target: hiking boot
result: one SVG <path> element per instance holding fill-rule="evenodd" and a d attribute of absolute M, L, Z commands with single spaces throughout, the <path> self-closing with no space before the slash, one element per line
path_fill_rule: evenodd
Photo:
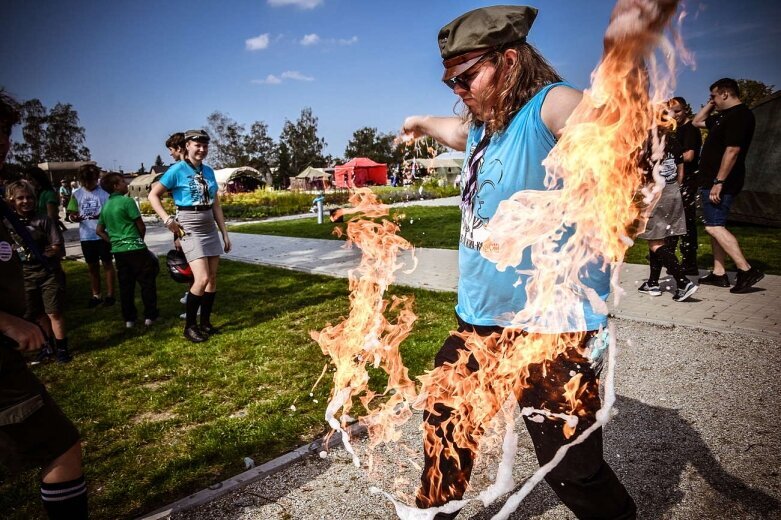
<path fill-rule="evenodd" d="M 673 296 L 673 300 L 677 302 L 682 302 L 686 300 L 697 291 L 698 287 L 690 280 L 685 286 L 678 288 Z"/>
<path fill-rule="evenodd" d="M 88 309 L 89 308 L 94 308 L 100 305 L 103 301 L 100 296 L 93 295 L 89 300 L 87 304 Z"/>
<path fill-rule="evenodd" d="M 107 296 L 103 301 L 103 305 L 106 307 L 112 306 L 114 305 L 116 301 L 114 297 L 112 296 Z"/>
<path fill-rule="evenodd" d="M 659 284 L 651 284 L 646 280 L 638 289 L 639 292 L 651 296 L 661 296 L 662 293 Z"/>
<path fill-rule="evenodd" d="M 67 348 L 57 348 L 55 354 L 57 363 L 63 364 L 72 361 L 72 356 Z"/>
<path fill-rule="evenodd" d="M 711 285 L 719 287 L 730 287 L 730 283 L 727 275 L 716 275 L 711 271 L 706 276 L 698 278 L 698 283 L 701 285 Z"/>
<path fill-rule="evenodd" d="M 765 274 L 753 267 L 746 271 L 738 270 L 734 287 L 730 289 L 730 293 L 744 293 L 763 278 Z"/>
<path fill-rule="evenodd" d="M 208 336 L 201 332 L 197 326 L 192 326 L 184 329 L 184 337 L 190 341 L 194 343 L 199 343 L 207 341 Z"/>

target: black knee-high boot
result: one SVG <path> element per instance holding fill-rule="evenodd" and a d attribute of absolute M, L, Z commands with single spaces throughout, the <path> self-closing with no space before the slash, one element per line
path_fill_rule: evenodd
<path fill-rule="evenodd" d="M 201 328 L 205 330 L 214 329 L 211 323 L 210 318 L 216 296 L 216 292 L 208 292 L 208 291 L 203 294 L 201 304 L 201 313 L 200 320 Z"/>
<path fill-rule="evenodd" d="M 663 266 L 661 260 L 658 256 L 655 251 L 649 251 L 649 257 L 650 271 L 648 280 L 648 284 L 654 286 L 659 286 L 659 279 L 661 272 Z"/>
<path fill-rule="evenodd" d="M 186 305 L 186 318 L 185 327 L 186 329 L 195 326 L 197 321 L 197 316 L 198 310 L 202 304 L 203 296 L 195 295 L 190 291 L 187 296 Z"/>

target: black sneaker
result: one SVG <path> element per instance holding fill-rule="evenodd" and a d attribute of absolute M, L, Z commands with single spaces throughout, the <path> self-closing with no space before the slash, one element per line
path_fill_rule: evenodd
<path fill-rule="evenodd" d="M 89 308 L 94 308 L 100 305 L 103 301 L 99 296 L 97 296 L 93 295 L 89 300 L 87 304 L 88 309 Z"/>
<path fill-rule="evenodd" d="M 678 288 L 673 296 L 673 300 L 677 302 L 682 302 L 686 300 L 697 291 L 698 287 L 690 280 L 685 286 Z"/>
<path fill-rule="evenodd" d="M 112 306 L 114 305 L 116 301 L 114 297 L 112 296 L 107 296 L 103 301 L 103 305 L 106 307 Z"/>
<path fill-rule="evenodd" d="M 199 327 L 200 331 L 210 336 L 213 335 L 218 334 L 220 333 L 220 329 L 210 324 L 205 325 L 201 324 Z"/>
<path fill-rule="evenodd" d="M 208 336 L 201 332 L 197 326 L 192 326 L 184 329 L 184 337 L 190 341 L 194 343 L 199 343 L 207 341 Z"/>
<path fill-rule="evenodd" d="M 734 287 L 730 289 L 730 293 L 744 293 L 763 278 L 765 274 L 753 267 L 746 271 L 738 270 Z"/>
<path fill-rule="evenodd" d="M 36 356 L 35 359 L 30 362 L 30 365 L 33 366 L 42 364 L 52 360 L 53 353 L 50 346 L 48 344 L 43 346 Z"/>
<path fill-rule="evenodd" d="M 67 348 L 57 348 L 55 354 L 57 363 L 63 364 L 72 361 L 72 357 Z"/>
<path fill-rule="evenodd" d="M 637 288 L 639 292 L 651 296 L 661 296 L 662 293 L 659 284 L 651 284 L 647 281 Z"/>
<path fill-rule="evenodd" d="M 716 275 L 711 271 L 705 276 L 698 279 L 699 285 L 711 285 L 719 287 L 730 287 L 730 283 L 727 275 Z"/>

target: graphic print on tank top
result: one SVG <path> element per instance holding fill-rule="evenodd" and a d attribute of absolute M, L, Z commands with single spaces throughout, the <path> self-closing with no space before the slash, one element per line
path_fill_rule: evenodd
<path fill-rule="evenodd" d="M 491 216 L 484 207 L 485 201 L 501 182 L 504 175 L 504 168 L 500 158 L 492 158 L 486 170 L 491 173 L 484 177 L 483 170 L 485 155 L 478 162 L 478 186 L 471 205 L 462 210 L 460 241 L 466 248 L 480 250 L 484 241 L 489 236 L 486 228 Z M 470 152 L 470 157 L 477 145 L 475 143 Z"/>

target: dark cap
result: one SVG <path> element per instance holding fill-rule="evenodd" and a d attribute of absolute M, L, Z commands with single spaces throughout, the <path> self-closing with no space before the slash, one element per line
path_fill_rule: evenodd
<path fill-rule="evenodd" d="M 526 6 L 490 6 L 465 13 L 443 27 L 439 32 L 438 41 L 445 71 L 442 80 L 450 79 L 469 69 L 473 65 L 487 52 L 505 45 L 524 42 L 538 12 L 537 8 Z"/>
<path fill-rule="evenodd" d="M 189 141 L 193 141 L 205 143 L 209 143 L 210 139 L 209 135 L 205 131 L 201 129 L 196 129 L 194 130 L 187 130 L 184 134 L 184 138 L 185 142 Z"/>

